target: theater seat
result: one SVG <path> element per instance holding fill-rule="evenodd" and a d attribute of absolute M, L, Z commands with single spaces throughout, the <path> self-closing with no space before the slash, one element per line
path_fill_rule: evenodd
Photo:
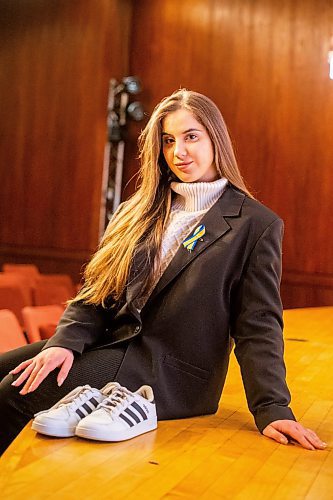
<path fill-rule="evenodd" d="M 36 277 L 40 274 L 37 266 L 33 264 L 20 264 L 6 263 L 4 264 L 3 265 L 3 271 L 7 273 L 11 272 L 23 274 L 28 275 L 26 276 Z"/>
<path fill-rule="evenodd" d="M 76 291 L 75 287 L 72 280 L 70 276 L 66 274 L 62 274 L 58 273 L 59 274 L 41 274 L 37 277 L 36 281 L 36 285 L 49 284 L 61 286 L 67 289 L 68 298 L 72 298 Z"/>
<path fill-rule="evenodd" d="M 51 336 L 54 332 L 57 325 L 64 311 L 63 307 L 59 305 L 48 305 L 46 306 L 24 307 L 22 310 L 25 332 L 30 343 L 42 340 L 42 337 L 40 332 L 40 328 L 43 327 L 43 331 L 49 331 L 48 336 Z"/>
<path fill-rule="evenodd" d="M 76 289 L 74 285 L 71 277 L 67 274 L 59 273 L 45 274 L 41 273 L 36 265 L 30 264 L 17 264 L 7 263 L 3 264 L 3 268 L 4 274 L 9 275 L 14 274 L 24 276 L 27 278 L 30 278 L 32 287 L 41 284 L 52 284 L 62 286 L 68 289 L 68 298 L 72 298 L 75 293 L 76 293 Z"/>
<path fill-rule="evenodd" d="M 8 277 L 5 273 L 0 273 L 0 309 L 8 309 L 14 313 L 22 327 L 23 324 L 22 309 L 23 307 L 32 305 L 32 297 L 30 284 L 25 282 L 25 278 L 18 277 L 14 274 L 8 273 Z"/>
<path fill-rule="evenodd" d="M 33 304 L 36 306 L 55 305 L 61 305 L 65 306 L 66 303 L 72 296 L 67 287 L 57 283 L 37 281 L 32 291 L 33 297 Z"/>
<path fill-rule="evenodd" d="M 27 344 L 27 341 L 25 337 L 17 319 L 14 313 L 10 310 L 2 309 L 0 312 L 0 352 L 2 353 L 22 346 Z"/>

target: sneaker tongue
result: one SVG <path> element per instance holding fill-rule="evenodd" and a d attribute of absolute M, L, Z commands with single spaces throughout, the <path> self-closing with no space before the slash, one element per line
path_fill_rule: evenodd
<path fill-rule="evenodd" d="M 105 396 L 109 396 L 110 395 L 117 389 L 121 387 L 119 383 L 117 382 L 112 382 L 110 383 L 109 383 L 101 389 L 101 391 Z"/>

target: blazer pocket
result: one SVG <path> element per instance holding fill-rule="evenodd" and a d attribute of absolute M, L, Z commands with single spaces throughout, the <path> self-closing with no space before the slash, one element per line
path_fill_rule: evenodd
<path fill-rule="evenodd" d="M 163 361 L 167 365 L 174 368 L 198 378 L 202 380 L 208 380 L 210 376 L 210 372 L 206 370 L 178 359 L 168 354 L 166 354 Z"/>

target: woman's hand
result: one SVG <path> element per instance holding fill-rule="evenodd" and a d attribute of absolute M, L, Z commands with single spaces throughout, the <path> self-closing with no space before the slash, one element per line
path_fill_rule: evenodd
<path fill-rule="evenodd" d="M 73 352 L 68 349 L 60 347 L 51 347 L 42 351 L 34 357 L 23 362 L 9 372 L 14 375 L 22 371 L 21 375 L 11 384 L 14 386 L 18 386 L 25 382 L 25 384 L 20 391 L 21 396 L 34 391 L 38 388 L 42 381 L 46 378 L 49 373 L 58 367 L 60 368 L 57 378 L 58 386 L 61 386 L 68 374 L 72 366 L 74 358 Z"/>
<path fill-rule="evenodd" d="M 263 431 L 263 435 L 272 439 L 282 444 L 288 444 L 290 438 L 298 443 L 303 447 L 309 450 L 323 449 L 326 448 L 327 444 L 321 441 L 313 430 L 305 428 L 299 423 L 292 420 L 278 420 L 270 423 Z"/>

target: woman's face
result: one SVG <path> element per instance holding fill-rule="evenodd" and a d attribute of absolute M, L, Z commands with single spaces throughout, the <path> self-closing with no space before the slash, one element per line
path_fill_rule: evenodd
<path fill-rule="evenodd" d="M 215 180 L 219 177 L 214 161 L 214 148 L 207 131 L 204 126 L 200 124 L 191 112 L 185 109 L 180 109 L 170 113 L 162 120 L 162 145 L 164 157 L 171 171 L 183 182 L 209 182 Z"/>

